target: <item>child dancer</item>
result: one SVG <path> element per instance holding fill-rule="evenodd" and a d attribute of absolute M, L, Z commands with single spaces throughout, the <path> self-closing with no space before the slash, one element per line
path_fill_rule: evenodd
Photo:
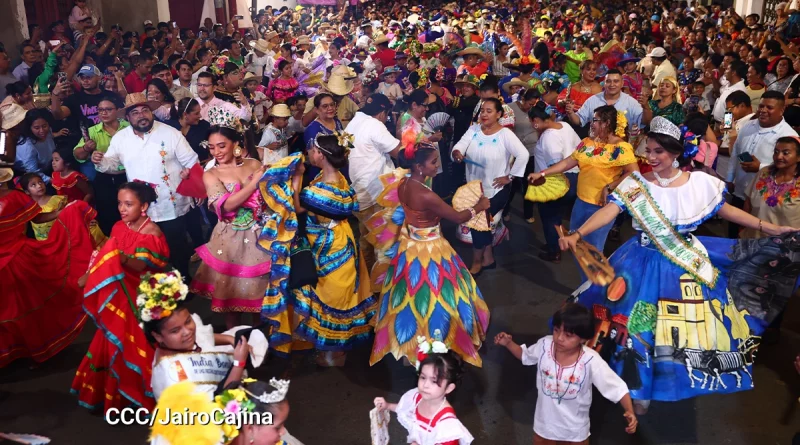
<path fill-rule="evenodd" d="M 43 213 L 55 212 L 59 212 L 67 205 L 67 198 L 63 196 L 54 196 L 47 194 L 46 186 L 41 176 L 37 173 L 27 173 L 20 178 L 20 184 L 24 192 L 30 196 L 41 208 Z M 40 241 L 46 240 L 55 220 L 55 219 L 39 224 L 31 222 L 35 238 Z"/>
<path fill-rule="evenodd" d="M 374 400 L 375 407 L 379 410 L 389 409 L 397 414 L 398 420 L 408 431 L 408 443 L 419 445 L 468 445 L 475 439 L 457 418 L 453 409 L 446 398 L 456 387 L 462 373 L 462 362 L 459 356 L 451 351 L 440 341 L 426 341 L 424 337 L 419 339 L 419 345 L 417 354 L 418 374 L 418 386 L 405 393 L 397 404 L 388 403 L 381 396 Z"/>
<path fill-rule="evenodd" d="M 52 166 L 53 170 L 52 181 L 52 185 L 56 190 L 58 195 L 65 196 L 69 202 L 81 200 L 91 203 L 94 197 L 94 193 L 85 175 L 76 170 L 78 165 L 71 149 L 57 149 L 52 156 Z"/>
<path fill-rule="evenodd" d="M 590 432 L 589 411 L 592 399 L 592 385 L 596 386 L 604 397 L 622 405 L 627 423 L 626 432 L 633 434 L 638 426 L 628 388 L 624 382 L 595 351 L 582 344 L 595 335 L 592 316 L 588 309 L 576 303 L 567 303 L 555 313 L 552 319 L 553 334 L 542 338 L 532 346 L 519 345 L 512 341 L 512 336 L 502 331 L 495 338 L 495 344 L 505 347 L 526 366 L 537 366 L 537 384 L 538 394 L 534 420 L 534 445 L 573 444 L 588 445 Z"/>

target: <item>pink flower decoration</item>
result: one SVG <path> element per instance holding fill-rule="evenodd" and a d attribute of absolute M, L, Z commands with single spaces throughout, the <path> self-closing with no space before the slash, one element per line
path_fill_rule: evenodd
<path fill-rule="evenodd" d="M 234 399 L 235 400 L 230 400 L 226 405 L 223 412 L 237 415 L 240 413 L 241 409 L 241 405 L 238 401 Z"/>

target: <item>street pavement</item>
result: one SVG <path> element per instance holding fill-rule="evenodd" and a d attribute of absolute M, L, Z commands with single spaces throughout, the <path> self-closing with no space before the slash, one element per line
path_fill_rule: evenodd
<path fill-rule="evenodd" d="M 577 267 L 568 253 L 559 265 L 540 261 L 537 256 L 544 241 L 540 224 L 525 224 L 516 205 L 511 223 L 512 239 L 496 249 L 497 269 L 484 272 L 477 281 L 492 313 L 487 341 L 482 348 L 483 368 L 468 367 L 466 375 L 450 399 L 461 421 L 475 437 L 475 444 L 532 444 L 533 415 L 536 401 L 535 367 L 524 367 L 503 348 L 495 347 L 490 340 L 500 331 L 510 332 L 518 343 L 530 344 L 548 333 L 548 318 L 579 283 Z M 639 431 L 633 435 L 625 434 L 622 408 L 604 400 L 596 391 L 591 412 L 591 444 L 614 445 L 652 444 L 657 445 L 704 444 L 746 445 L 789 444 L 793 435 L 800 430 L 800 414 L 795 410 L 800 389 L 800 380 L 791 363 L 800 348 L 800 335 L 790 331 L 800 326 L 800 305 L 795 299 L 787 310 L 783 333 L 777 343 L 760 348 L 754 369 L 755 389 L 728 395 L 711 395 L 674 403 L 653 403 L 648 414 L 639 418 Z M 291 371 L 289 431 L 307 445 L 370 445 L 368 412 L 377 395 L 395 403 L 403 393 L 417 384 L 414 371 L 389 357 L 372 367 L 368 366 L 369 347 L 350 353 L 344 368 L 318 368 L 310 355 L 296 355 L 289 361 L 272 358 L 254 377 L 264 379 Z M 0 432 L 33 433 L 50 437 L 54 444 L 109 445 L 138 445 L 146 443 L 148 432 L 145 426 L 109 426 L 101 415 L 81 408 L 69 390 L 74 373 L 96 330 L 90 320 L 76 342 L 57 356 L 33 370 L 27 361 L 19 361 L 0 371 Z M 220 329 L 225 324 L 221 317 L 210 312 L 207 300 L 194 299 L 189 308 Z M 394 418 L 391 425 L 392 444 L 406 444 L 404 430 Z M 725 223 L 712 221 L 702 228 L 706 233 L 724 234 Z M 471 257 L 469 247 L 452 242 L 468 265 Z M 454 228 L 448 224 L 445 229 L 451 240 Z M 606 254 L 620 244 L 609 242 Z M 623 233 L 623 238 L 632 234 L 629 227 Z"/>

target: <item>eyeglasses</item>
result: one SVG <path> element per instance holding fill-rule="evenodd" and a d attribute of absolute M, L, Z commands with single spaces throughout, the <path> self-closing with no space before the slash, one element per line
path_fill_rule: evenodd
<path fill-rule="evenodd" d="M 336 104 L 334 103 L 327 103 L 325 104 L 320 104 L 319 108 L 320 107 L 322 109 L 326 109 L 335 108 Z"/>
<path fill-rule="evenodd" d="M 98 113 L 111 113 L 117 110 L 115 109 L 117 108 L 98 108 Z"/>

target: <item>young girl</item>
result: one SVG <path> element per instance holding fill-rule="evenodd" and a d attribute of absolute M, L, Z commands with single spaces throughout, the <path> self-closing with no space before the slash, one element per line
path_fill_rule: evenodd
<path fill-rule="evenodd" d="M 292 76 L 292 62 L 288 60 L 280 60 L 277 64 L 277 72 L 281 74 L 270 83 L 266 96 L 271 99 L 275 103 L 285 103 L 286 100 L 292 96 L 299 87 L 299 82 Z"/>
<path fill-rule="evenodd" d="M 439 341 L 428 342 L 423 340 L 419 342 L 418 356 L 426 357 L 418 362 L 418 387 L 406 392 L 397 404 L 388 403 L 381 396 L 374 400 L 375 407 L 379 410 L 389 409 L 397 414 L 398 421 L 408 430 L 408 443 L 418 445 L 468 445 L 475 439 L 457 418 L 455 412 L 446 398 L 456 387 L 462 373 L 462 362 L 458 355 L 448 350 L 444 344 Z M 447 351 L 443 353 L 427 353 L 433 350 Z"/>
<path fill-rule="evenodd" d="M 82 200 L 91 203 L 94 197 L 94 193 L 85 175 L 77 171 L 78 164 L 73 154 L 73 151 L 69 149 L 58 149 L 53 153 L 52 160 L 53 175 L 52 178 L 52 185 L 56 190 L 58 195 L 66 197 L 68 202 L 72 202 L 78 200 Z"/>
<path fill-rule="evenodd" d="M 62 210 L 67 204 L 67 198 L 64 196 L 53 196 L 47 194 L 46 186 L 40 175 L 36 173 L 25 173 L 20 180 L 20 184 L 23 190 L 27 194 L 41 207 L 43 213 L 56 212 L 56 214 Z M 49 221 L 39 224 L 32 222 L 33 231 L 36 239 L 41 241 L 46 240 L 56 218 Z"/>
<path fill-rule="evenodd" d="M 589 410 L 592 403 L 592 384 L 608 399 L 623 406 L 628 424 L 626 430 L 630 435 L 636 431 L 637 422 L 627 385 L 608 365 L 597 352 L 584 345 L 585 341 L 595 337 L 592 315 L 587 308 L 575 303 L 567 303 L 555 313 L 552 319 L 553 334 L 542 338 L 532 346 L 519 345 L 512 341 L 512 336 L 502 331 L 495 338 L 495 344 L 505 347 L 526 366 L 538 365 L 537 376 L 538 395 L 534 421 L 534 445 L 566 444 L 570 443 L 588 445 L 590 432 Z"/>
<path fill-rule="evenodd" d="M 403 97 L 403 89 L 396 83 L 397 75 L 400 71 L 400 70 L 397 66 L 387 67 L 383 74 L 384 78 L 377 90 L 377 92 L 388 97 L 393 104 L 395 104 L 397 99 Z"/>

